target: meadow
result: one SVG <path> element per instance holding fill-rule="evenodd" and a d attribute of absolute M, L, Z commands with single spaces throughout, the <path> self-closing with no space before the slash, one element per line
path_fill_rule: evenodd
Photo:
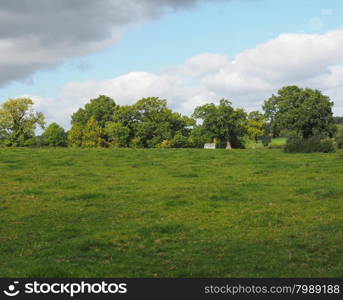
<path fill-rule="evenodd" d="M 343 151 L 335 153 L 287 154 L 280 149 L 232 150 L 174 149 L 75 149 L 71 148 L 41 149 L 0 149 L 0 277 L 343 277 Z"/>

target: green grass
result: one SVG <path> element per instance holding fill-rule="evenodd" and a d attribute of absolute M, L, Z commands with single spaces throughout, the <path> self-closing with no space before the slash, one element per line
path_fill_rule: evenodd
<path fill-rule="evenodd" d="M 279 150 L 183 150 L 165 149 L 161 150 L 107 149 L 1 149 L 0 157 L 0 277 L 289 277 L 343 277 L 343 151 L 332 154 L 287 154 Z"/>

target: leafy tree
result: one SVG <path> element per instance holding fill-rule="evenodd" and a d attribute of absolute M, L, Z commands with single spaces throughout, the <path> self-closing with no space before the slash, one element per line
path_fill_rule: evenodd
<path fill-rule="evenodd" d="M 106 136 L 107 134 L 107 139 L 110 145 L 117 147 L 127 147 L 129 144 L 130 133 L 130 129 L 120 123 L 116 122 L 107 122 L 106 124 L 105 131 Z"/>
<path fill-rule="evenodd" d="M 177 132 L 182 134 L 188 136 L 192 126 L 195 122 L 190 118 L 174 112 L 170 109 L 167 106 L 166 100 L 155 97 L 151 97 L 149 98 L 143 98 L 131 106 L 124 106 L 117 109 L 114 120 L 120 123 L 130 129 L 130 140 L 132 140 L 139 137 L 139 145 L 150 148 L 155 147 L 165 140 L 171 140 Z"/>
<path fill-rule="evenodd" d="M 67 142 L 69 146 L 80 147 L 82 146 L 84 133 L 84 125 L 83 125 L 79 123 L 75 123 L 72 127 L 67 133 Z"/>
<path fill-rule="evenodd" d="M 93 116 L 94 121 L 103 129 L 108 121 L 113 121 L 114 116 L 117 106 L 113 99 L 106 96 L 102 95 L 97 98 L 90 100 L 90 103 L 87 103 L 84 108 L 81 108 L 76 112 L 72 115 L 72 119 L 71 122 L 73 126 L 76 123 L 86 125 L 90 120 Z"/>
<path fill-rule="evenodd" d="M 206 134 L 212 138 L 210 139 L 216 139 L 218 142 L 220 147 L 225 147 L 227 142 L 230 142 L 231 146 L 237 148 L 243 147 L 243 143 L 241 139 L 247 132 L 246 126 L 246 122 L 247 115 L 243 109 L 234 109 L 231 102 L 225 99 L 221 99 L 219 105 L 212 104 L 206 104 L 202 106 L 196 108 L 193 114 L 194 118 L 202 120 L 202 128 Z"/>
<path fill-rule="evenodd" d="M 202 125 L 198 125 L 193 128 L 188 138 L 188 145 L 189 143 L 190 147 L 197 148 L 203 148 L 205 143 L 210 143 L 212 140 L 213 139 L 209 133 L 205 131 L 205 130 Z"/>
<path fill-rule="evenodd" d="M 256 144 L 258 142 L 258 138 L 264 136 L 265 132 L 265 119 L 263 114 L 257 111 L 253 111 L 249 113 L 248 118 L 248 129 L 247 127 L 249 137 L 255 141 Z"/>
<path fill-rule="evenodd" d="M 279 90 L 277 95 L 272 95 L 272 97 L 265 101 L 263 107 L 267 121 L 274 135 L 276 131 L 286 130 L 293 131 L 300 135 L 305 139 L 315 135 L 332 137 L 335 131 L 332 109 L 333 104 L 330 100 L 330 98 L 324 95 L 319 90 L 303 89 L 296 86 L 286 86 Z"/>
<path fill-rule="evenodd" d="M 91 117 L 89 121 L 87 122 L 86 126 L 83 130 L 82 135 L 82 146 L 85 147 L 102 147 L 106 145 L 106 143 L 103 137 L 104 133 L 104 129 L 100 126 L 99 126 L 94 117 Z"/>
<path fill-rule="evenodd" d="M 35 136 L 35 131 L 38 124 L 42 128 L 44 128 L 45 123 L 43 114 L 39 112 L 35 112 L 33 108 L 33 101 L 28 98 L 16 98 L 14 99 L 10 99 L 5 102 L 1 105 L 0 112 L 0 138 L 6 145 L 11 146 L 25 146 L 27 141 Z"/>
<path fill-rule="evenodd" d="M 66 146 L 67 142 L 67 136 L 65 130 L 60 126 L 56 123 L 51 123 L 45 130 L 43 134 L 43 140 L 45 144 L 51 146 L 55 147 L 60 146 Z"/>

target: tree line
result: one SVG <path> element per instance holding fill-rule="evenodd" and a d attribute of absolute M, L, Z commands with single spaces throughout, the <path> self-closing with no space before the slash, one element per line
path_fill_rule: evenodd
<path fill-rule="evenodd" d="M 0 110 L 0 145 L 9 147 L 38 146 L 103 147 L 161 148 L 202 148 L 205 143 L 216 143 L 217 147 L 224 148 L 229 144 L 231 148 L 244 148 L 248 138 L 256 143 L 261 139 L 266 147 L 272 137 L 285 136 L 289 137 L 289 143 L 312 143 L 315 139 L 317 144 L 334 143 L 333 138 L 338 139 L 337 145 L 341 136 L 336 126 L 340 121 L 339 117 L 334 118 L 332 112 L 333 102 L 319 91 L 311 89 L 303 89 L 296 86 L 287 86 L 280 89 L 277 94 L 264 101 L 263 112 L 255 111 L 248 113 L 243 108 L 234 108 L 229 100 L 221 99 L 218 104 L 209 103 L 195 108 L 192 116 L 185 116 L 168 108 L 166 100 L 155 97 L 144 98 L 131 105 L 118 105 L 112 98 L 102 95 L 90 101 L 71 116 L 71 129 L 67 131 L 55 122 L 47 126 L 43 113 L 33 111 L 33 100 L 26 98 L 9 99 L 2 104 Z M 35 134 L 38 126 L 44 130 L 40 136 Z"/>

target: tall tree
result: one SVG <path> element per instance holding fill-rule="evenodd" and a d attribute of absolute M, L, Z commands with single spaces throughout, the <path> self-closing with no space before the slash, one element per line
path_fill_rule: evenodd
<path fill-rule="evenodd" d="M 115 119 L 121 122 L 121 124 L 131 129 L 131 138 L 139 138 L 140 143 L 145 147 L 155 147 L 163 141 L 173 139 L 176 133 L 185 135 L 186 136 L 189 134 L 191 126 L 196 122 L 192 119 L 172 111 L 167 106 L 166 100 L 161 99 L 157 97 L 152 97 L 148 98 L 144 98 L 138 101 L 133 105 L 129 107 L 123 107 L 117 111 Z"/>
<path fill-rule="evenodd" d="M 28 140 L 35 136 L 35 132 L 37 125 L 44 129 L 45 122 L 43 114 L 39 112 L 35 112 L 33 106 L 34 104 L 32 100 L 28 98 L 17 98 L 13 99 L 10 99 L 3 103 L 0 109 L 0 131 L 1 139 L 6 145 L 13 146 L 25 146 Z"/>
<path fill-rule="evenodd" d="M 194 118 L 202 120 L 202 127 L 204 132 L 213 139 L 216 139 L 218 142 L 220 147 L 225 147 L 226 143 L 229 141 L 232 147 L 239 148 L 244 146 L 241 138 L 245 135 L 247 131 L 246 129 L 247 115 L 243 109 L 234 109 L 231 102 L 225 99 L 221 99 L 219 105 L 216 105 L 212 103 L 197 107 L 194 112 L 193 115 Z"/>
<path fill-rule="evenodd" d="M 323 95 L 320 91 L 307 88 L 303 89 L 296 86 L 286 86 L 279 90 L 277 95 L 272 95 L 272 97 L 265 101 L 263 107 L 267 121 L 270 127 L 273 131 L 287 130 L 295 132 L 300 135 L 305 139 L 316 135 L 320 136 L 321 135 L 332 137 L 335 132 L 335 128 L 332 110 L 333 103 L 328 96 Z"/>

